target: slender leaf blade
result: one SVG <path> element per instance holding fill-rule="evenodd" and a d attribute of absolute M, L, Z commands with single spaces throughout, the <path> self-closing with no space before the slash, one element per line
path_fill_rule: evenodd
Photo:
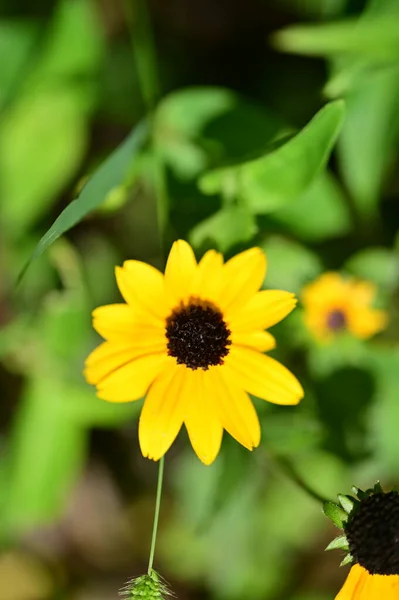
<path fill-rule="evenodd" d="M 39 241 L 33 253 L 18 278 L 18 284 L 25 274 L 30 264 L 42 254 L 53 242 L 79 222 L 89 213 L 96 209 L 103 201 L 109 192 L 125 178 L 134 159 L 147 137 L 147 124 L 143 121 L 135 128 L 127 138 L 108 158 L 99 168 L 85 186 L 77 198 L 66 207 Z"/>

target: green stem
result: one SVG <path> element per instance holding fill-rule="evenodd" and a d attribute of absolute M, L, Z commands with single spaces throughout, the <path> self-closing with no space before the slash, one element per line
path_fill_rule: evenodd
<path fill-rule="evenodd" d="M 159 79 L 154 39 L 149 12 L 147 4 L 147 0 L 125 0 L 126 6 L 126 11 L 130 28 L 131 40 L 137 71 L 139 86 L 147 111 L 151 114 L 159 97 Z"/>
<path fill-rule="evenodd" d="M 162 457 L 159 462 L 158 473 L 158 477 L 156 499 L 153 527 L 151 544 L 149 561 L 148 568 L 148 574 L 152 572 L 154 558 L 156 541 L 158 528 L 160 508 L 162 492 L 163 477 L 164 469 L 164 457 Z"/>
<path fill-rule="evenodd" d="M 161 253 L 165 259 L 166 238 L 169 219 L 169 208 L 170 204 L 168 194 L 165 167 L 162 159 L 157 150 L 154 127 L 154 111 L 160 95 L 160 87 L 155 45 L 151 21 L 146 0 L 125 0 L 127 17 L 130 29 L 132 47 L 137 70 L 139 86 L 150 124 L 150 139 L 154 170 L 154 182 Z"/>
<path fill-rule="evenodd" d="M 309 496 L 318 502 L 324 504 L 327 499 L 318 494 L 313 488 L 309 486 L 297 472 L 294 467 L 288 459 L 274 455 L 269 453 L 270 458 L 271 457 L 275 464 L 279 466 L 289 478 Z"/>

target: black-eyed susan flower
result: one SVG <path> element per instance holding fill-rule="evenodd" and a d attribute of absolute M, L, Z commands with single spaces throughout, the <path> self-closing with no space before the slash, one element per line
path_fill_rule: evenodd
<path fill-rule="evenodd" d="M 354 496 L 338 495 L 340 506 L 331 502 L 325 503 L 324 510 L 326 515 L 333 520 L 336 525 L 344 530 L 343 534 L 331 542 L 327 549 L 333 549 L 340 548 L 346 550 L 348 554 L 341 564 L 354 563 L 341 590 L 334 600 L 399 600 L 399 494 L 396 490 L 384 493 L 378 482 L 374 487 L 364 492 L 356 487 L 352 488 Z"/>
<path fill-rule="evenodd" d="M 263 353 L 275 347 L 275 339 L 265 329 L 275 324 L 291 312 L 297 302 L 294 295 L 284 291 L 258 291 L 265 277 L 266 257 L 260 248 L 253 248 L 235 256 L 224 264 L 222 255 L 212 250 L 206 253 L 198 265 L 190 245 L 180 240 L 174 243 L 168 258 L 164 275 L 152 266 L 131 259 L 116 269 L 117 283 L 126 303 L 103 306 L 93 312 L 93 326 L 105 340 L 87 359 L 85 373 L 88 382 L 96 385 L 98 397 L 111 402 L 129 402 L 146 396 L 139 422 L 139 442 L 144 456 L 157 460 L 168 450 L 184 423 L 194 450 L 205 464 L 210 464 L 218 454 L 224 429 L 250 451 L 260 443 L 260 427 L 257 415 L 248 393 L 277 404 L 296 405 L 304 394 L 298 380 L 280 363 Z"/>
<path fill-rule="evenodd" d="M 317 280 L 304 287 L 301 297 L 304 308 L 304 315 L 305 323 L 316 339 L 322 342 L 328 342 L 341 333 L 345 331 L 360 339 L 366 339 L 374 335 L 385 327 L 388 318 L 384 311 L 372 308 L 372 303 L 376 294 L 376 288 L 371 282 L 342 277 L 339 273 L 329 272 L 320 276 Z"/>

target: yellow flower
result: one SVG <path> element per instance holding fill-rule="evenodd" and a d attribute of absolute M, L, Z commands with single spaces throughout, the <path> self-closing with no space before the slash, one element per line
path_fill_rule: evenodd
<path fill-rule="evenodd" d="M 86 362 L 85 375 L 89 383 L 96 384 L 98 397 L 111 402 L 134 401 L 146 395 L 139 423 L 139 441 L 143 455 L 154 460 L 160 459 L 170 447 L 184 423 L 194 450 L 205 464 L 210 464 L 218 454 L 224 429 L 249 450 L 259 445 L 260 427 L 257 415 L 248 393 L 277 404 L 286 405 L 297 404 L 304 394 L 298 381 L 284 366 L 262 352 L 275 348 L 275 339 L 265 329 L 280 321 L 295 307 L 296 300 L 293 294 L 283 291 L 258 291 L 265 277 L 266 257 L 259 248 L 252 248 L 232 258 L 224 264 L 222 255 L 212 250 L 207 252 L 198 265 L 190 245 L 180 239 L 172 245 L 164 275 L 153 267 L 131 259 L 116 269 L 117 283 L 126 303 L 99 307 L 93 313 L 93 326 L 106 341 L 91 353 Z"/>
<path fill-rule="evenodd" d="M 363 491 L 355 487 L 351 488 L 355 495 L 351 496 L 338 495 L 340 506 L 328 501 L 324 506 L 324 512 L 342 529 L 344 533 L 331 542 L 327 549 L 343 549 L 349 553 L 341 564 L 354 563 L 342 588 L 334 600 L 399 600 L 399 494 L 396 490 L 385 493 L 378 482 L 373 488 Z"/>
<path fill-rule="evenodd" d="M 342 589 L 337 595 L 335 600 L 399 600 L 399 575 L 372 575 L 364 568 L 358 564 L 352 565 L 352 567 Z"/>
<path fill-rule="evenodd" d="M 330 272 L 324 274 L 303 289 L 301 298 L 304 308 L 304 315 L 305 323 L 316 339 L 323 342 L 329 342 L 337 335 L 345 330 L 359 339 L 367 339 L 385 327 L 387 322 L 387 316 L 384 311 L 371 308 L 372 302 L 376 294 L 376 287 L 370 282 L 344 278 L 338 273 Z"/>

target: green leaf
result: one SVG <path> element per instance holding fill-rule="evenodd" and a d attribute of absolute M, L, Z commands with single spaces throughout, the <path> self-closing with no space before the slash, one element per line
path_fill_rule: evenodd
<path fill-rule="evenodd" d="M 0 109 L 2 109 L 5 103 L 13 94 L 19 83 L 23 81 L 21 77 L 22 72 L 28 61 L 30 61 L 37 37 L 37 27 L 32 23 L 9 21 L 2 19 L 0 22 L 0 56 L 7 57 L 7 60 L 0 61 Z"/>
<path fill-rule="evenodd" d="M 304 284 L 314 279 L 322 272 L 323 268 L 322 264 L 318 256 L 309 249 L 296 242 L 277 236 L 269 238 L 262 246 L 268 258 L 268 271 L 265 283 L 267 288 L 276 289 L 282 289 L 296 293 L 300 292 Z"/>
<path fill-rule="evenodd" d="M 371 247 L 354 254 L 345 264 L 345 270 L 357 277 L 362 279 L 371 281 L 383 290 L 391 292 L 397 287 L 399 275 L 399 258 L 395 253 L 383 247 Z"/>
<path fill-rule="evenodd" d="M 330 344 L 322 344 L 310 337 L 308 352 L 308 365 L 313 377 L 317 379 L 330 376 L 335 371 L 347 367 L 361 367 L 367 364 L 368 356 L 367 345 L 365 345 L 363 340 L 358 339 L 346 332 L 345 332 L 335 338 Z"/>
<path fill-rule="evenodd" d="M 170 94 L 160 102 L 155 115 L 155 140 L 159 151 L 165 161 L 181 179 L 191 179 L 213 164 L 241 159 L 255 152 L 259 153 L 274 136 L 281 127 L 281 121 L 264 108 L 251 103 L 228 89 L 213 87 L 195 87 L 177 91 Z"/>
<path fill-rule="evenodd" d="M 373 456 L 379 466 L 378 473 L 386 479 L 394 478 L 399 460 L 399 440 L 397 424 L 399 419 L 398 391 L 399 387 L 399 351 L 393 346 L 388 348 L 379 348 L 370 355 L 370 365 L 376 381 L 376 389 L 373 408 L 367 420 L 373 447 Z"/>
<path fill-rule="evenodd" d="M 288 141 L 269 153 L 257 159 L 234 166 L 215 170 L 205 174 L 199 180 L 200 189 L 206 194 L 222 193 L 226 185 L 226 181 L 230 182 L 235 178 L 235 185 L 236 195 L 244 200 L 253 212 L 259 214 L 266 214 L 296 200 L 311 184 L 326 164 L 342 124 L 344 113 L 344 101 L 335 101 L 323 107 L 303 129 Z"/>
<path fill-rule="evenodd" d="M 64 0 L 58 4 L 54 17 L 35 56 L 30 58 L 29 68 L 23 78 L 22 91 L 14 105 L 10 105 L 1 122 L 0 162 L 2 193 L 7 199 L 1 211 L 1 217 L 9 235 L 20 238 L 45 212 L 75 174 L 85 153 L 88 140 L 87 111 L 92 108 L 94 86 L 99 70 L 103 46 L 101 28 L 95 23 L 93 7 L 89 0 Z"/>
<path fill-rule="evenodd" d="M 80 101 L 74 92 L 62 87 L 50 91 L 26 95 L 7 111 L 2 120 L 2 134 L 0 138 L 0 162 L 2 195 L 8 200 L 1 205 L 1 217 L 7 232 L 15 237 L 20 236 L 45 212 L 56 196 L 75 173 L 82 160 L 87 145 L 87 128 L 81 110 Z"/>
<path fill-rule="evenodd" d="M 97 74 L 104 51 L 104 34 L 94 6 L 89 0 L 61 0 L 57 5 L 53 20 L 45 36 L 41 58 L 28 84 L 37 83 L 41 80 L 55 81 L 53 79 L 70 79 L 74 77 L 86 77 Z"/>
<path fill-rule="evenodd" d="M 192 229 L 189 235 L 190 243 L 195 247 L 199 248 L 207 245 L 211 246 L 215 245 L 221 252 L 225 253 L 235 244 L 247 242 L 253 238 L 257 231 L 257 226 L 254 216 L 243 207 L 232 205 L 222 209 L 207 219 L 201 222 Z"/>
<path fill-rule="evenodd" d="M 344 123 L 338 143 L 338 153 L 339 165 L 344 181 L 356 204 L 360 213 L 369 217 L 375 214 L 377 204 L 379 200 L 385 176 L 394 152 L 395 144 L 399 134 L 399 120 L 397 108 L 399 101 L 399 69 L 396 67 L 382 71 L 378 71 L 360 81 L 347 96 L 347 118 Z"/>
<path fill-rule="evenodd" d="M 81 385 L 74 385 L 64 381 L 63 384 L 63 394 L 65 398 L 65 416 L 77 425 L 87 427 L 116 427 L 133 420 L 137 418 L 142 408 L 142 402 L 138 400 L 130 403 L 113 403 L 102 400 L 96 396 L 94 387 L 82 383 Z"/>
<path fill-rule="evenodd" d="M 282 51 L 308 55 L 321 56 L 343 54 L 348 54 L 378 61 L 395 61 L 399 56 L 399 42 L 398 13 L 396 9 L 382 15 L 375 15 L 373 19 L 349 19 L 338 22 L 313 25 L 298 25 L 287 28 L 275 34 L 273 38 L 275 47 Z"/>
<path fill-rule="evenodd" d="M 306 413 L 300 408 L 294 413 L 284 413 L 280 412 L 276 413 L 267 411 L 264 415 L 260 414 L 261 425 L 262 429 L 262 444 L 279 457 L 290 457 L 311 452 L 316 448 L 318 448 L 324 437 L 324 433 L 322 425 L 316 418 Z M 258 405 L 257 408 L 259 412 L 262 407 Z"/>
<path fill-rule="evenodd" d="M 147 137 L 147 127 L 145 123 L 141 123 L 136 127 L 122 144 L 108 157 L 89 180 L 78 197 L 67 206 L 40 240 L 28 262 L 19 276 L 19 282 L 25 273 L 31 262 L 40 256 L 54 241 L 84 218 L 89 213 L 98 207 L 110 191 L 122 181 L 127 175 L 134 159 Z"/>
<path fill-rule="evenodd" d="M 337 537 L 328 544 L 328 546 L 324 549 L 327 551 L 332 550 L 339 549 L 347 551 L 349 550 L 348 541 L 345 535 L 343 535 Z"/>
<path fill-rule="evenodd" d="M 62 385 L 55 379 L 32 379 L 25 392 L 15 424 L 6 464 L 7 476 L 6 500 L 3 507 L 4 512 L 1 516 L 2 526 L 9 531 L 21 530 L 39 523 L 48 522 L 60 514 L 64 506 L 66 498 L 82 467 L 86 446 L 86 436 L 85 430 L 66 417 L 65 406 L 68 399 L 64 396 Z"/>
<path fill-rule="evenodd" d="M 343 529 L 348 517 L 347 513 L 340 507 L 336 504 L 330 501 L 326 501 L 323 505 L 323 512 L 338 528 Z"/>
<path fill-rule="evenodd" d="M 331 18 L 343 12 L 348 0 L 325 0 L 321 3 L 320 0 L 306 0 L 306 3 L 301 0 L 288 0 L 290 8 L 293 9 L 304 18 L 310 17 L 322 19 Z M 296 596 L 294 600 L 297 600 Z M 311 600 L 316 600 L 312 598 Z"/>
<path fill-rule="evenodd" d="M 302 239 L 314 242 L 333 237 L 347 234 L 351 228 L 351 218 L 344 194 L 336 179 L 327 170 L 318 176 L 306 191 L 293 202 L 283 207 L 273 215 L 273 219 L 282 224 L 291 232 Z"/>

